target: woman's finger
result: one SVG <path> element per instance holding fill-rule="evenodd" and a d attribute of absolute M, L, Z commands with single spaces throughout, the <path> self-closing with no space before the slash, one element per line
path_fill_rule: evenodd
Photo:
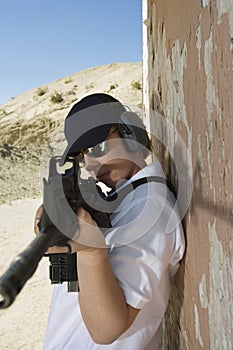
<path fill-rule="evenodd" d="M 91 223 L 93 220 L 91 216 L 88 211 L 87 212 L 84 208 L 80 207 L 77 211 L 77 215 L 80 220 L 87 223 Z"/>

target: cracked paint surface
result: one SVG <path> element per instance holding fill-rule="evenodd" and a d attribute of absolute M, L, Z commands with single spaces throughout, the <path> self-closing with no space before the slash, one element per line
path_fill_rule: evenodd
<path fill-rule="evenodd" d="M 209 314 L 209 325 L 211 337 L 210 338 L 210 349 L 233 349 L 233 273 L 232 275 L 233 267 L 233 261 L 225 254 L 221 243 L 218 239 L 216 228 L 216 220 L 214 220 L 213 224 L 209 223 L 208 225 L 210 244 L 210 290 L 208 310 Z M 232 254 L 233 251 L 231 246 Z"/>
<path fill-rule="evenodd" d="M 192 159 L 194 188 L 191 206 L 184 221 L 186 230 L 187 244 L 186 256 L 182 264 L 182 270 L 178 274 L 175 288 L 172 295 L 167 316 L 163 326 L 164 339 L 160 349 L 195 349 L 227 350 L 233 348 L 233 309 L 232 305 L 233 295 L 233 239 L 232 235 L 233 221 L 233 168 L 232 164 L 233 154 L 232 142 L 233 88 L 233 0 L 203 0 L 197 1 L 185 0 L 143 0 L 143 72 L 145 115 L 146 124 L 153 130 L 157 127 L 148 110 L 153 109 L 157 111 L 173 124 L 184 140 Z M 170 160 L 162 146 L 155 149 L 164 166 L 164 170 L 176 176 Z M 163 137 L 172 145 L 176 146 L 176 134 L 164 133 Z"/>
<path fill-rule="evenodd" d="M 204 346 L 201 334 L 200 323 L 199 318 L 198 309 L 195 303 L 194 304 L 194 299 L 193 297 L 194 308 L 195 324 L 195 328 L 196 338 L 198 341 L 201 347 L 204 348 Z"/>

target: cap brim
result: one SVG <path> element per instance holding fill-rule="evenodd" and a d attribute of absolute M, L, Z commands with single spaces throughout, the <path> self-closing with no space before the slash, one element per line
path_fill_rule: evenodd
<path fill-rule="evenodd" d="M 68 156 L 74 156 L 78 154 L 81 150 L 86 149 L 90 147 L 96 146 L 98 144 L 104 141 L 107 137 L 110 131 L 112 124 L 104 124 L 92 129 L 87 131 L 86 133 L 82 135 L 76 140 L 71 144 L 68 144 L 63 154 L 62 159 L 63 164 L 65 159 Z"/>

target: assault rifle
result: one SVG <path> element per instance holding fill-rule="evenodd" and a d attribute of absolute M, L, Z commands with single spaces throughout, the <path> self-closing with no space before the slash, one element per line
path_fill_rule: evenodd
<path fill-rule="evenodd" d="M 33 275 L 37 268 L 40 261 L 45 254 L 49 247 L 55 245 L 66 246 L 69 252 L 65 254 L 48 254 L 50 262 L 50 278 L 52 283 L 59 283 L 68 282 L 68 291 L 78 291 L 78 282 L 76 258 L 76 253 L 71 254 L 71 246 L 66 242 L 74 236 L 78 229 L 78 221 L 76 213 L 78 208 L 82 207 L 88 211 L 96 222 L 102 231 L 108 231 L 111 226 L 109 216 L 126 196 L 137 187 L 148 182 L 157 182 L 166 186 L 172 192 L 174 192 L 173 188 L 167 179 L 156 176 L 151 176 L 138 179 L 124 186 L 114 193 L 105 198 L 101 189 L 92 178 L 82 179 L 80 175 L 79 163 L 77 157 L 67 157 L 65 161 L 65 165 L 71 165 L 62 173 L 58 171 L 59 165 L 62 165 L 62 157 L 51 157 L 50 163 L 48 180 L 44 179 L 43 211 L 39 226 L 40 232 L 28 246 L 14 259 L 9 267 L 0 279 L 0 309 L 6 308 L 11 305 L 29 278 Z"/>
<path fill-rule="evenodd" d="M 102 230 L 111 227 L 108 212 L 108 203 L 104 200 L 104 196 L 100 188 L 92 178 L 81 179 L 80 174 L 79 163 L 77 157 L 67 157 L 63 165 L 61 157 L 54 157 L 50 158 L 49 175 L 47 181 L 44 177 L 43 210 L 39 225 L 39 233 L 25 249 L 18 255 L 14 259 L 7 270 L 0 278 L 0 309 L 6 308 L 11 305 L 29 278 L 33 275 L 37 268 L 40 261 L 45 254 L 49 247 L 54 245 L 67 246 L 68 254 L 53 254 L 49 255 L 50 265 L 50 275 L 51 283 L 59 283 L 68 282 L 68 291 L 75 291 L 77 283 L 77 276 L 76 253 L 71 254 L 71 250 L 67 241 L 73 237 L 78 228 L 78 222 L 76 214 L 78 208 L 82 207 L 88 211 Z M 67 167 L 63 173 L 59 172 L 59 168 Z"/>

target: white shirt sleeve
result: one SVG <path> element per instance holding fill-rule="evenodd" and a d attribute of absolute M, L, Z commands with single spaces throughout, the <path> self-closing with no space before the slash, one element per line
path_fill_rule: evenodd
<path fill-rule="evenodd" d="M 149 301 L 153 298 L 164 275 L 165 271 L 167 272 L 170 265 L 178 268 L 178 263 L 183 254 L 184 245 L 181 224 L 171 233 L 167 234 L 165 229 L 173 207 L 168 203 L 166 199 L 157 192 L 157 196 L 143 195 L 143 186 L 141 186 L 136 190 L 137 194 L 136 198 L 113 218 L 113 222 L 116 226 L 110 234 L 108 238 L 108 242 L 113 247 L 110 251 L 110 259 L 114 273 L 120 285 L 124 292 L 127 303 L 132 306 L 140 309 Z M 156 186 L 156 184 L 150 184 L 149 187 Z"/>

